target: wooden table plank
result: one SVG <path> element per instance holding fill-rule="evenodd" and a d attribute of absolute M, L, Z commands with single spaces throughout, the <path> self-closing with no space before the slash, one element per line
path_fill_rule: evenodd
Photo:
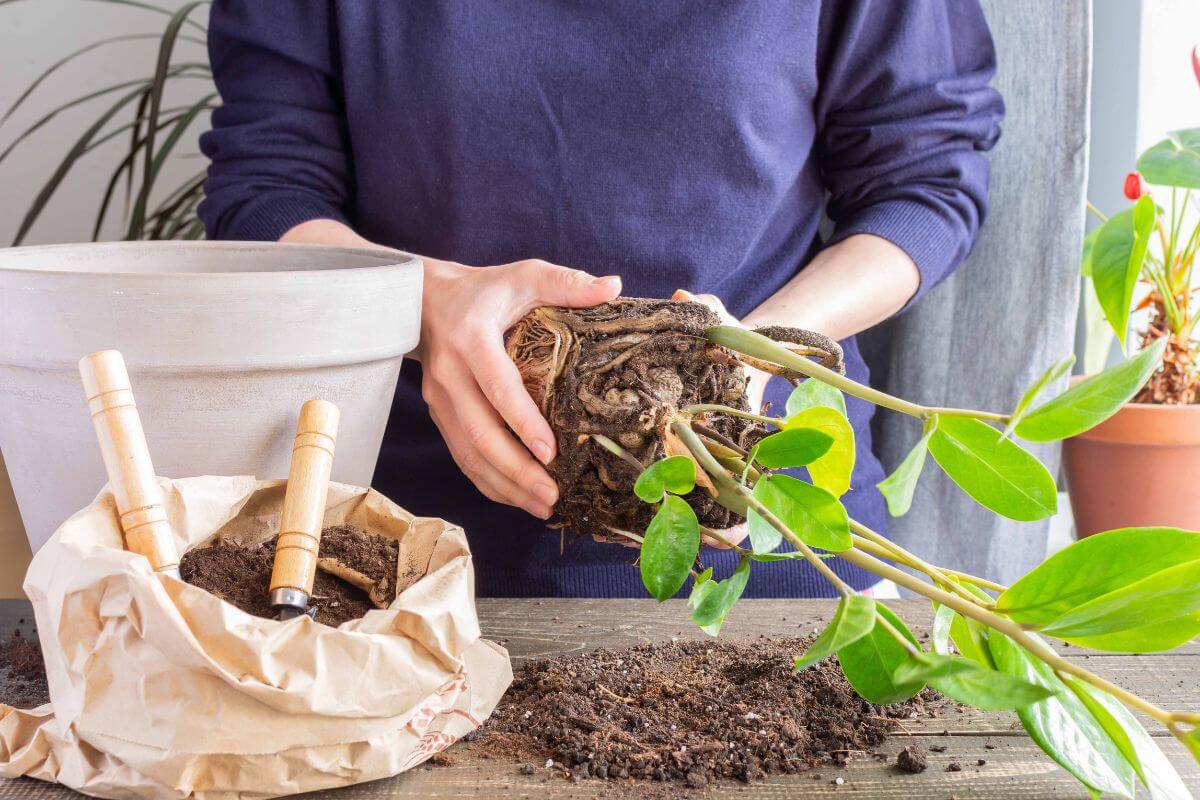
<path fill-rule="evenodd" d="M 944 800 L 953 796 L 982 800 L 1009 798 L 1084 798 L 1088 796 L 1070 776 L 1046 758 L 1017 726 L 1012 714 L 991 714 L 948 706 L 941 718 L 905 720 L 905 730 L 878 748 L 890 756 L 885 764 L 864 753 L 842 769 L 823 768 L 799 776 L 777 776 L 748 786 L 732 783 L 715 786 L 702 796 L 713 800 L 854 794 L 857 798 L 924 798 Z M 477 603 L 485 635 L 507 646 L 517 666 L 537 657 L 681 638 L 705 638 L 688 620 L 686 605 L 678 600 L 659 605 L 650 600 L 550 600 L 480 599 Z M 532 776 L 521 775 L 517 765 L 471 759 L 445 767 L 423 766 L 395 778 L 319 794 L 345 800 L 379 800 L 396 797 L 449 798 L 597 798 L 610 794 L 613 787 L 594 780 L 573 784 L 539 768 Z M 1099 655 L 1068 647 L 1059 649 L 1068 657 L 1158 703 L 1181 708 L 1200 708 L 1200 649 L 1195 643 L 1175 653 L 1150 656 Z M 727 622 L 723 637 L 809 634 L 829 620 L 835 605 L 830 601 L 753 600 L 740 603 Z M 65 800 L 79 796 L 60 787 L 25 779 L 0 782 L 0 800 Z M 930 769 L 916 777 L 900 773 L 892 766 L 896 751 L 907 744 L 947 747 L 945 753 L 929 753 Z M 1200 766 L 1170 737 L 1158 740 L 1194 792 L 1200 795 Z M 0 632 L 33 630 L 30 609 L 25 601 L 0 601 Z M 919 634 L 927 629 L 932 614 L 924 601 L 889 602 Z M 961 772 L 944 771 L 952 759 L 964 765 Z M 671 789 L 663 797 L 677 796 Z"/>
<path fill-rule="evenodd" d="M 952 797 L 976 800 L 1014 800 L 1020 798 L 1088 798 L 1087 792 L 1072 777 L 1049 760 L 1025 737 L 922 737 L 921 746 L 947 746 L 946 753 L 927 752 L 929 766 L 926 772 L 912 776 L 895 769 L 895 753 L 913 741 L 902 736 L 889 740 L 877 750 L 890 756 L 885 764 L 866 753 L 839 770 L 827 766 L 794 776 L 774 776 L 748 785 L 731 782 L 710 786 L 706 793 L 662 793 L 664 798 L 684 797 L 711 800 L 767 800 L 799 797 L 853 797 L 862 800 L 947 800 Z M 415 797 L 443 800 L 473 798 L 554 798 L 558 800 L 590 800 L 607 796 L 630 797 L 618 788 L 590 780 L 575 784 L 540 769 L 530 776 L 521 775 L 517 765 L 469 762 L 450 766 L 423 766 L 395 778 L 337 790 L 337 800 L 379 800 Z M 1163 746 L 1194 792 L 1200 789 L 1200 768 L 1173 740 Z M 962 772 L 945 772 L 952 760 L 962 765 Z M 839 786 L 834 782 L 838 776 L 845 782 Z M 319 793 L 301 796 L 314 799 Z"/>

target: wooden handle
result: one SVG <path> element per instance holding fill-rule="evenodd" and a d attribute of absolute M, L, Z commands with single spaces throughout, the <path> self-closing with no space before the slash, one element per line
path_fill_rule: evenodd
<path fill-rule="evenodd" d="M 270 586 L 272 593 L 280 589 L 293 589 L 311 595 L 315 573 L 339 418 L 339 409 L 332 403 L 317 398 L 306 402 L 302 408 L 294 442 Z"/>
<path fill-rule="evenodd" d="M 125 363 L 120 351 L 104 350 L 85 357 L 78 363 L 100 449 L 116 504 L 127 550 L 146 556 L 155 571 L 178 574 L 179 559 L 171 529 L 163 505 L 162 493 L 156 478 L 147 443 L 135 402 Z"/>

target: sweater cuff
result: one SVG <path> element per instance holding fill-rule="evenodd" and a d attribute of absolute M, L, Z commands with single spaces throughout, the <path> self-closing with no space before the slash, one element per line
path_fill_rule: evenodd
<path fill-rule="evenodd" d="M 316 219 L 329 219 L 348 224 L 346 217 L 339 209 L 328 203 L 300 194 L 267 196 L 243 209 L 229 227 L 225 238 L 250 241 L 277 241 L 290 229 L 302 223 Z"/>
<path fill-rule="evenodd" d="M 851 236 L 862 233 L 871 234 L 887 240 L 905 251 L 918 267 L 920 282 L 916 293 L 897 314 L 905 311 L 928 291 L 951 273 L 962 261 L 964 249 L 964 232 L 947 222 L 943 215 L 923 204 L 908 200 L 891 200 L 870 206 L 838 226 L 825 246 L 830 246 Z"/>

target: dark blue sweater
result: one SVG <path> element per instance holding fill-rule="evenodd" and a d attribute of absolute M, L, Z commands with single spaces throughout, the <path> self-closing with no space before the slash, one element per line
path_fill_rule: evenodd
<path fill-rule="evenodd" d="M 1002 102 L 989 85 L 995 54 L 977 0 L 656 0 L 421 0 L 217 0 L 211 13 L 210 52 L 223 103 L 201 145 L 212 161 L 201 214 L 212 238 L 274 240 L 297 223 L 321 217 L 345 220 L 368 239 L 432 257 L 483 266 L 534 257 L 624 279 L 625 294 L 664 297 L 678 287 L 720 295 L 734 315 L 744 315 L 775 292 L 824 245 L 817 231 L 824 209 L 836 224 L 831 242 L 860 232 L 885 237 L 909 252 L 922 273 L 922 293 L 946 276 L 969 251 L 984 213 L 989 169 L 983 153 L 997 138 Z M 643 596 L 631 549 L 561 537 L 525 513 L 486 501 L 459 473 L 422 405 L 417 365 L 406 365 L 374 486 L 417 514 L 441 516 L 465 525 L 475 554 L 478 588 L 482 595 Z M 853 516 L 882 530 L 886 515 L 875 485 L 883 473 L 870 449 L 868 405 L 851 399 L 850 411 L 858 439 L 858 465 L 845 502 Z M 803 563 L 756 565 L 748 596 L 826 595 L 829 588 Z M 853 340 L 845 342 L 849 374 L 862 382 L 869 376 Z M 836 569 L 861 588 L 870 576 L 840 562 Z M 704 553 L 720 576 L 732 568 L 728 554 Z M 777 408 L 787 387 L 774 387 Z"/>

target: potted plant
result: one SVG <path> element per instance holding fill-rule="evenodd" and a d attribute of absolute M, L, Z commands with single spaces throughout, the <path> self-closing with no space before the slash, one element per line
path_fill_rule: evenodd
<path fill-rule="evenodd" d="M 1124 193 L 1132 206 L 1108 218 L 1089 206 L 1104 222 L 1085 239 L 1082 273 L 1089 278 L 1105 319 L 1124 347 L 1130 339 L 1131 311 L 1146 313 L 1145 322 L 1136 325 L 1140 349 L 1162 342 L 1162 362 L 1139 393 L 1109 420 L 1064 442 L 1064 469 L 1079 536 L 1132 525 L 1166 525 L 1200 530 L 1200 502 L 1194 492 L 1200 458 L 1200 364 L 1195 333 L 1200 314 L 1191 280 L 1200 242 L 1200 128 L 1176 131 L 1141 154 L 1135 171 L 1125 179 Z M 1200 82 L 1200 56 L 1193 51 L 1193 66 Z"/>

